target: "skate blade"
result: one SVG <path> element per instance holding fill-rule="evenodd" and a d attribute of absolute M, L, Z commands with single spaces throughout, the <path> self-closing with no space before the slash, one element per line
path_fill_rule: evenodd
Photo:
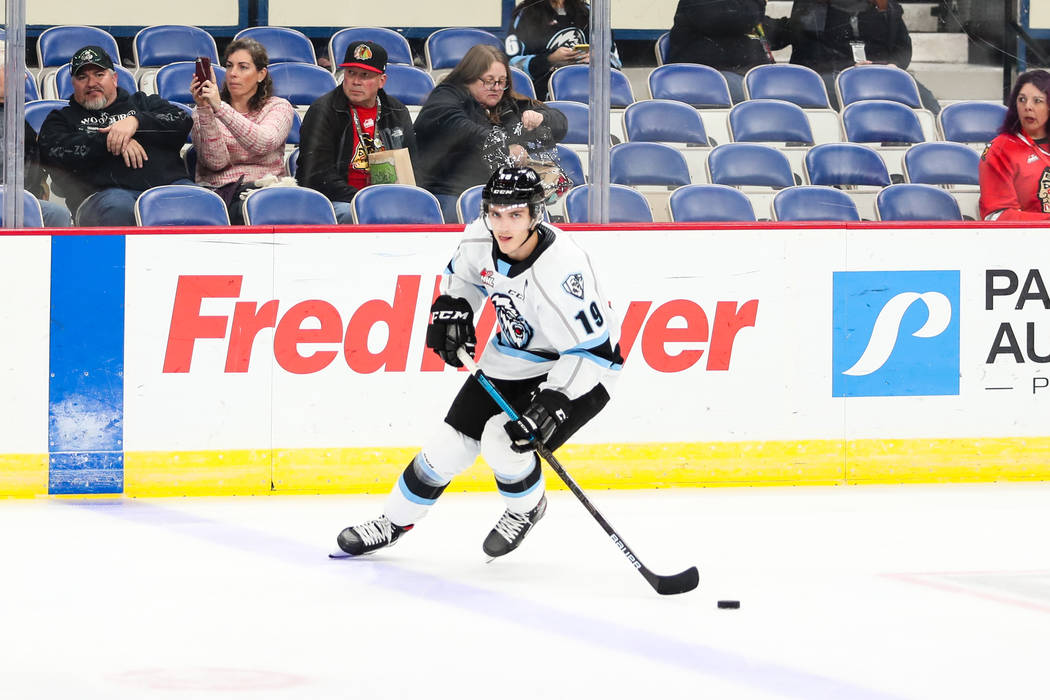
<path fill-rule="evenodd" d="M 354 556 L 339 549 L 329 553 L 328 557 L 331 559 L 342 559 L 351 558 Z"/>

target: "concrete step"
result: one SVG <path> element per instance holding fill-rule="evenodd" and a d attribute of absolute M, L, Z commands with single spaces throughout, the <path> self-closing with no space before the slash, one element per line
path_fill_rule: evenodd
<path fill-rule="evenodd" d="M 909 67 L 909 71 L 941 101 L 966 100 L 987 100 L 1001 102 L 1003 98 L 1002 89 L 1002 68 L 998 66 L 989 66 L 963 63 L 913 62 Z"/>
<path fill-rule="evenodd" d="M 968 36 L 962 33 L 912 33 L 911 37 L 912 43 L 912 62 L 930 63 L 966 64 L 968 59 Z M 776 62 L 789 62 L 792 50 L 791 46 L 773 53 Z"/>
<path fill-rule="evenodd" d="M 902 3 L 905 23 L 910 32 L 937 32 L 937 18 L 930 13 L 938 3 Z M 769 17 L 789 17 L 793 3 L 789 0 L 772 0 L 767 3 L 766 13 Z"/>

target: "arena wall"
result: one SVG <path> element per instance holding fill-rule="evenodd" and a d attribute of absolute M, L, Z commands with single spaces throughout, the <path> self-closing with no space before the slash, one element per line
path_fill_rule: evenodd
<path fill-rule="evenodd" d="M 920 229 L 888 224 L 721 226 L 672 225 L 567 227 L 591 253 L 623 321 L 622 346 L 627 361 L 610 406 L 561 451 L 564 462 L 586 487 L 609 487 L 967 481 L 1050 478 L 1050 297 L 1047 290 L 1050 241 L 1042 229 L 985 224 L 946 225 Z M 0 495 L 76 494 L 177 495 L 348 492 L 384 492 L 441 416 L 465 375 L 443 365 L 422 343 L 435 282 L 458 241 L 459 227 L 335 230 L 266 228 L 248 229 L 148 229 L 50 235 L 0 234 L 0 326 L 6 330 L 0 349 Z M 477 465 L 452 488 L 491 489 L 489 471 Z M 495 321 L 490 309 L 479 320 L 479 336 L 489 337 Z"/>

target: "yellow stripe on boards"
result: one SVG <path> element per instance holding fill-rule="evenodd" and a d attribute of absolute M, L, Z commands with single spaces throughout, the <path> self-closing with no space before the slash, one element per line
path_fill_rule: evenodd
<path fill-rule="evenodd" d="M 272 466 L 270 450 L 203 450 L 172 452 L 126 452 L 124 460 L 124 495 L 142 497 L 165 496 L 201 496 L 264 495 L 273 493 L 271 482 Z"/>
<path fill-rule="evenodd" d="M 0 454 L 0 497 L 32 497 L 48 494 L 49 477 L 48 454 Z"/>

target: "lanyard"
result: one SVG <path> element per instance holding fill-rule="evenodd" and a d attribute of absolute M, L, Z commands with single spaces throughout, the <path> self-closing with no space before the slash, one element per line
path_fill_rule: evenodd
<path fill-rule="evenodd" d="M 366 153 L 372 153 L 383 149 L 383 145 L 380 139 L 376 137 L 369 137 L 362 127 L 355 107 L 351 106 L 350 108 L 358 140 L 365 149 Z M 378 135 L 378 122 L 381 109 L 381 101 L 377 94 L 376 99 L 376 121 L 375 130 Z"/>

